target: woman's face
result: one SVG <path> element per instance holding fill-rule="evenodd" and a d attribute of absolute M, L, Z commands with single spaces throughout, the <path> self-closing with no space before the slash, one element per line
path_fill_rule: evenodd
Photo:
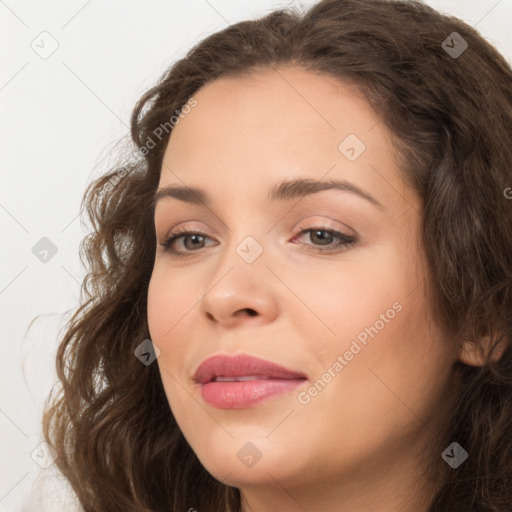
<path fill-rule="evenodd" d="M 159 187 L 201 188 L 208 204 L 168 195 L 156 202 L 155 224 L 158 243 L 176 229 L 199 234 L 178 237 L 166 251 L 158 244 L 148 296 L 148 318 L 151 338 L 160 351 L 157 361 L 170 407 L 187 441 L 210 473 L 227 484 L 245 489 L 279 486 L 296 496 L 308 489 L 349 482 L 357 476 L 359 482 L 374 482 L 391 471 L 410 475 L 425 462 L 421 454 L 433 432 L 441 428 L 443 415 L 450 406 L 451 366 L 458 357 L 452 341 L 431 319 L 424 289 L 429 275 L 420 245 L 421 200 L 401 179 L 388 130 L 367 103 L 342 84 L 291 66 L 245 78 L 222 78 L 210 83 L 193 96 L 197 102 L 174 128 L 165 154 Z M 210 383 L 198 383 L 193 376 L 202 362 L 215 355 L 257 357 L 292 371 L 283 375 L 265 366 L 221 365 L 201 374 Z M 287 194 L 272 193 L 299 179 L 324 185 L 286 187 Z M 327 186 L 332 180 L 342 184 L 341 189 Z"/>

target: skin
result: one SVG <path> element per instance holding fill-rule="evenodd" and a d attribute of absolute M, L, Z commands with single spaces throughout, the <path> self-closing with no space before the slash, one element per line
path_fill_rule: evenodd
<path fill-rule="evenodd" d="M 207 234 L 204 242 L 181 238 L 174 242 L 174 249 L 190 255 L 180 259 L 158 246 L 148 296 L 148 316 L 151 338 L 161 353 L 157 360 L 168 402 L 185 437 L 205 468 L 216 478 L 241 490 L 244 510 L 253 512 L 342 510 L 346 512 L 425 512 L 436 486 L 423 471 L 433 464 L 445 464 L 437 450 L 430 456 L 432 436 L 443 431 L 457 389 L 451 366 L 459 357 L 454 341 L 431 319 L 425 287 L 428 272 L 424 253 L 419 244 L 422 201 L 401 179 L 391 135 L 363 97 L 341 82 L 288 65 L 244 78 L 223 78 L 213 81 L 194 95 L 198 105 L 174 127 L 164 158 L 159 187 L 184 184 L 205 189 L 212 201 L 210 206 L 188 204 L 172 197 L 160 200 L 154 212 L 157 242 L 177 226 Z M 247 409 L 220 410 L 204 402 L 192 375 L 203 360 L 217 353 L 253 355 L 308 374 L 309 379 L 302 387 Z M 266 192 L 277 182 L 298 177 L 347 180 L 378 199 L 383 209 L 349 191 L 327 190 L 299 199 L 269 202 Z M 403 307 L 366 343 L 338 373 L 331 368 L 364 329 L 375 324 L 397 302 Z M 299 229 L 330 228 L 357 238 L 356 244 L 325 255 L 313 251 L 323 243 L 310 232 L 299 236 Z M 348 134 L 356 134 L 367 149 L 352 162 L 337 148 Z M 263 253 L 250 265 L 239 256 L 236 247 L 249 235 L 263 248 Z M 308 390 L 330 367 L 332 380 L 306 404 L 299 402 L 297 394 Z M 247 468 L 236 454 L 249 441 L 261 451 L 261 460 Z M 298 239 L 308 246 L 290 242 Z"/>

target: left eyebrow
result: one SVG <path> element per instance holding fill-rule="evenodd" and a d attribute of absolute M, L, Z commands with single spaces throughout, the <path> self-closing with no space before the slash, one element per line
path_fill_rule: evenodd
<path fill-rule="evenodd" d="M 355 194 L 368 201 L 380 209 L 385 211 L 385 207 L 372 195 L 353 184 L 347 181 L 332 180 L 318 180 L 306 178 L 292 180 L 279 182 L 270 189 L 267 196 L 270 201 L 283 200 L 288 200 L 305 197 L 312 194 L 327 190 L 338 190 L 347 191 Z M 173 185 L 160 188 L 155 194 L 153 200 L 153 205 L 163 198 L 174 198 L 186 202 L 199 205 L 203 204 L 207 206 L 211 206 L 211 200 L 204 190 L 196 187 L 186 187 Z"/>

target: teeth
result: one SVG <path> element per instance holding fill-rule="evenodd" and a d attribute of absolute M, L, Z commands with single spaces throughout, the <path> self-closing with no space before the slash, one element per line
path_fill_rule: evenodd
<path fill-rule="evenodd" d="M 219 376 L 215 378 L 214 377 L 214 381 L 221 382 L 236 382 L 241 381 L 260 380 L 264 380 L 268 379 L 268 377 L 262 376 L 251 376 L 229 377 L 225 377 Z"/>

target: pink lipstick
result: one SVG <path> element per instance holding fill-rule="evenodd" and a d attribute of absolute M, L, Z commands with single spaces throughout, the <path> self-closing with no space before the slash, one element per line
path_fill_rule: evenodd
<path fill-rule="evenodd" d="M 218 355 L 209 358 L 201 363 L 194 375 L 194 380 L 200 384 L 201 394 L 204 400 L 214 407 L 226 409 L 232 408 L 237 409 L 246 408 L 292 390 L 304 383 L 307 377 L 304 373 L 291 370 L 272 362 L 251 356 L 241 354 L 236 356 Z"/>

